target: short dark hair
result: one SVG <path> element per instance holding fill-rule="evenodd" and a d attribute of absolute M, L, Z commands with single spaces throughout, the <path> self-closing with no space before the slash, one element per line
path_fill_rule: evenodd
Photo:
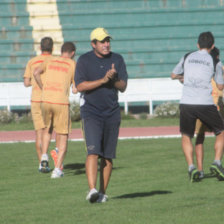
<path fill-rule="evenodd" d="M 94 39 L 90 42 L 93 42 L 95 44 L 98 42 L 96 41 L 103 43 L 101 42 L 109 41 L 110 42 L 111 37 L 105 37 L 102 41 L 96 40 L 98 39 Z"/>
<path fill-rule="evenodd" d="M 50 52 L 51 53 L 53 49 L 53 41 L 51 37 L 45 37 L 41 39 L 41 49 L 42 53 L 44 51 Z"/>
<path fill-rule="evenodd" d="M 214 47 L 211 51 L 210 53 L 213 58 L 217 58 L 219 56 L 220 52 L 218 48 L 216 47 Z"/>
<path fill-rule="evenodd" d="M 216 64 L 219 62 L 219 56 L 220 52 L 218 48 L 216 47 L 215 47 L 211 50 L 210 55 L 211 55 L 213 59 Z"/>
<path fill-rule="evenodd" d="M 95 45 L 97 42 L 97 40 L 95 39 L 90 42 L 93 42 Z"/>
<path fill-rule="evenodd" d="M 200 48 L 203 49 L 203 48 L 210 49 L 214 43 L 214 37 L 212 33 L 210 32 L 204 32 L 200 34 L 198 38 L 198 43 Z"/>
<path fill-rule="evenodd" d="M 74 43 L 72 42 L 66 42 L 62 45 L 61 49 L 61 53 L 67 52 L 70 53 L 74 51 L 75 52 L 76 51 L 76 47 Z"/>

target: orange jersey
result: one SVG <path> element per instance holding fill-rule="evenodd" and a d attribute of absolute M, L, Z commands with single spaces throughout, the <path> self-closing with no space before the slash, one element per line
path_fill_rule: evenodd
<path fill-rule="evenodd" d="M 216 85 L 215 81 L 212 79 L 212 94 L 215 105 L 219 104 L 218 103 L 219 96 L 220 97 L 224 96 L 223 95 L 223 91 L 219 90 Z"/>
<path fill-rule="evenodd" d="M 223 99 L 222 101 L 223 92 L 217 88 L 216 83 L 213 78 L 211 82 L 212 84 L 212 93 L 214 104 L 217 106 L 218 112 L 219 110 L 223 118 L 224 113 L 223 108 Z M 198 135 L 199 134 L 207 132 L 211 132 L 212 131 L 198 119 L 197 118 L 195 131 Z"/>
<path fill-rule="evenodd" d="M 41 66 L 44 71 L 45 75 L 42 92 L 42 102 L 57 104 L 69 104 L 70 85 L 74 82 L 74 79 L 75 65 L 76 65 L 75 61 L 69 58 L 59 57 L 54 57 L 52 58 L 46 59 Z"/>
<path fill-rule="evenodd" d="M 48 58 L 53 57 L 49 54 L 44 54 L 37 56 L 28 61 L 28 62 L 26 66 L 25 72 L 23 77 L 25 78 L 29 78 L 31 80 L 32 90 L 31 101 L 34 102 L 41 102 L 41 96 L 42 92 L 35 80 L 33 76 L 34 69 L 42 64 L 46 58 Z M 44 81 L 44 75 L 41 76 L 42 81 Z"/>

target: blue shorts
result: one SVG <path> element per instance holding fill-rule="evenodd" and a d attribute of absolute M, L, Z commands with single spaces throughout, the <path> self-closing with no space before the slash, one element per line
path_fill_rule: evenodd
<path fill-rule="evenodd" d="M 196 105 L 180 104 L 180 132 L 192 138 L 194 135 L 195 130 L 196 122 L 197 119 L 201 120 L 201 122 L 205 124 L 209 129 L 213 131 L 215 135 L 217 135 L 221 133 L 224 129 L 224 125 L 223 120 L 215 105 Z"/>
<path fill-rule="evenodd" d="M 112 159 L 116 157 L 116 149 L 119 132 L 120 122 L 120 118 L 119 120 L 115 120 L 111 118 L 102 120 L 103 119 L 99 119 L 88 117 L 82 119 L 82 127 L 86 145 L 87 153 L 89 155 L 94 154 L 107 159 Z"/>

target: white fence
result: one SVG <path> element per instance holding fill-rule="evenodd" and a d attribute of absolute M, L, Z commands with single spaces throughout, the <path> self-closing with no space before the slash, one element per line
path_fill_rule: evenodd
<path fill-rule="evenodd" d="M 168 78 L 156 78 L 154 79 L 128 79 L 128 85 L 127 90 L 123 93 L 119 93 L 119 103 L 124 103 L 124 109 L 126 114 L 128 113 L 128 109 L 129 103 L 138 102 L 147 102 L 149 106 L 149 110 L 150 114 L 153 114 L 153 102 L 158 101 L 168 101 L 179 100 L 181 96 L 182 89 L 182 85 L 176 79 L 175 81 Z M 30 106 L 31 87 L 25 88 L 22 82 L 13 82 L 15 83 L 9 82 L 11 83 L 0 83 L 0 107 L 6 107 L 10 111 L 12 106 Z M 79 94 L 74 95 L 71 92 L 70 97 L 70 101 L 79 101 Z"/>
<path fill-rule="evenodd" d="M 7 107 L 7 108 L 10 112 L 12 106 L 26 106 L 30 105 L 31 88 L 25 88 L 22 82 L 16 82 L 14 83 L 0 83 L 0 106 Z"/>
<path fill-rule="evenodd" d="M 158 101 L 167 101 L 180 100 L 182 92 L 182 85 L 179 81 L 175 80 L 171 80 L 170 78 L 155 78 L 153 79 L 132 79 L 128 80 L 128 86 L 125 92 L 119 94 L 119 102 L 120 102 L 124 103 L 125 111 L 125 113 L 128 113 L 128 103 L 135 102 L 147 102 L 149 106 L 149 112 L 152 116 L 153 112 L 153 102 Z"/>
<path fill-rule="evenodd" d="M 26 88 L 23 83 L 24 82 L 10 82 L 8 83 L 0 83 L 0 107 L 8 107 L 6 108 L 10 111 L 12 106 L 30 106 L 31 91 L 31 87 Z M 74 100 L 78 102 L 79 100 L 79 95 L 81 94 L 72 94 L 72 90 L 70 93 L 70 101 L 72 101 Z"/>

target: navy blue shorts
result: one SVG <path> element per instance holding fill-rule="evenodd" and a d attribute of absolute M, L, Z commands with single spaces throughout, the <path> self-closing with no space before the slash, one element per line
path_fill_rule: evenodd
<path fill-rule="evenodd" d="M 86 145 L 86 147 L 88 155 L 94 154 L 107 159 L 112 159 L 116 157 L 116 149 L 119 132 L 120 122 L 120 118 L 119 120 L 109 119 L 104 119 L 104 120 L 88 117 L 83 119 L 82 120 L 82 127 Z"/>
<path fill-rule="evenodd" d="M 192 138 L 194 135 L 195 130 L 196 120 L 199 119 L 211 130 L 213 131 L 215 135 L 217 135 L 221 133 L 224 129 L 224 125 L 223 120 L 215 105 L 196 105 L 180 104 L 180 132 Z"/>

